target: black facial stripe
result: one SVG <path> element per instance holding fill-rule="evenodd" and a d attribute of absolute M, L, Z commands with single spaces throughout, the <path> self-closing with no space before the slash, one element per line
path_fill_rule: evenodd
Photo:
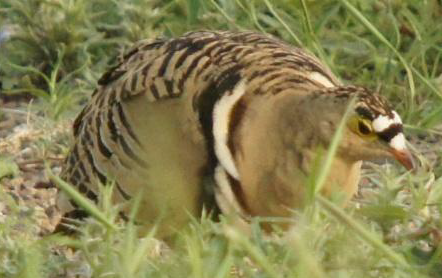
<path fill-rule="evenodd" d="M 402 132 L 403 130 L 402 124 L 397 123 L 393 123 L 395 124 L 392 124 L 387 128 L 381 132 L 379 132 L 377 133 L 380 138 L 385 141 L 388 142 L 398 134 Z"/>
<path fill-rule="evenodd" d="M 374 116 L 372 112 L 368 109 L 364 107 L 357 107 L 356 110 L 357 113 L 363 117 L 370 120 L 374 120 Z"/>

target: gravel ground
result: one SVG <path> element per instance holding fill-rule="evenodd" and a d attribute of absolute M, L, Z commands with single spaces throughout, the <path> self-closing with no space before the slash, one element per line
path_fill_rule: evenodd
<path fill-rule="evenodd" d="M 49 163 L 51 170 L 59 174 L 63 160 L 63 151 L 66 147 L 67 137 L 69 133 L 69 123 L 57 123 L 48 121 L 29 109 L 32 99 L 20 97 L 12 98 L 3 96 L 0 100 L 0 192 L 8 194 L 0 194 L 0 222 L 7 216 L 9 211 L 15 207 L 19 209 L 19 216 L 25 217 L 31 213 L 35 216 L 35 234 L 42 235 L 52 232 L 60 217 L 55 205 L 56 188 L 49 182 L 45 174 L 45 163 Z"/>

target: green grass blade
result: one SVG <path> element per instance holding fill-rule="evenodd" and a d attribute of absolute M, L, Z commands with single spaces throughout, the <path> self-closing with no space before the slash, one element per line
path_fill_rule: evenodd
<path fill-rule="evenodd" d="M 269 0 L 264 0 L 265 3 L 269 10 L 273 15 L 287 31 L 293 39 L 299 46 L 303 46 L 303 44 L 301 40 L 298 37 L 292 30 L 288 25 L 279 15 L 275 10 L 273 6 L 270 2 Z"/>
<path fill-rule="evenodd" d="M 414 80 L 412 71 L 410 67 L 405 59 L 393 45 L 388 41 L 370 21 L 355 7 L 346 0 L 340 0 L 355 17 L 371 32 L 384 44 L 396 55 L 403 65 L 406 71 L 409 83 L 410 91 L 410 110 L 413 111 L 413 100 L 416 94 Z"/>
<path fill-rule="evenodd" d="M 50 180 L 52 181 L 64 192 L 77 204 L 93 217 L 102 223 L 107 227 L 113 230 L 117 230 L 119 228 L 115 224 L 108 220 L 108 218 L 96 207 L 94 203 L 88 199 L 83 196 L 69 184 L 57 176 L 54 175 L 47 165 L 46 168 L 46 172 Z"/>
<path fill-rule="evenodd" d="M 319 195 L 317 195 L 316 198 L 319 203 L 329 212 L 341 222 L 349 227 L 365 241 L 371 245 L 376 249 L 382 252 L 392 263 L 396 264 L 401 267 L 405 271 L 412 271 L 411 266 L 405 261 L 404 257 L 392 250 L 389 246 L 385 244 L 376 236 L 370 232 L 344 212 L 343 209 L 334 204 L 334 203 Z"/>
<path fill-rule="evenodd" d="M 258 246 L 252 243 L 246 235 L 232 227 L 229 227 L 226 231 L 226 235 L 235 243 L 240 247 L 244 249 L 258 266 L 259 266 L 267 273 L 269 277 L 274 278 L 281 277 L 278 273 L 270 263 L 266 256 Z"/>
<path fill-rule="evenodd" d="M 331 169 L 332 162 L 337 150 L 345 128 L 347 123 L 348 116 L 352 110 L 355 103 L 355 99 L 353 99 L 348 106 L 346 111 L 338 126 L 338 127 L 333 137 L 330 145 L 327 151 L 324 163 L 323 164 L 318 176 L 315 180 L 315 187 L 314 193 L 316 194 L 321 191 L 325 183 L 327 177 Z"/>

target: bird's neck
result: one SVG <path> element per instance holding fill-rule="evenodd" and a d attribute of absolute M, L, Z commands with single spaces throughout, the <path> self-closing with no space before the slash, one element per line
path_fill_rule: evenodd
<path fill-rule="evenodd" d="M 298 198 L 304 194 L 295 191 L 303 190 L 303 184 L 308 175 L 310 154 L 315 143 L 316 139 L 311 129 L 303 128 L 299 129 L 295 123 L 303 118 L 294 118 L 293 112 L 284 111 L 290 107 L 283 107 L 276 101 L 270 105 L 261 105 L 258 101 L 249 105 L 238 129 L 233 136 L 237 150 L 235 154 L 235 162 L 238 172 L 242 193 L 247 201 L 247 211 L 253 215 L 273 215 L 288 216 L 289 208 L 293 208 L 297 204 L 302 205 L 303 200 Z"/>
<path fill-rule="evenodd" d="M 233 135 L 237 149 L 234 158 L 239 177 L 238 179 L 244 200 L 247 200 L 246 209 L 251 215 L 288 216 L 293 208 L 304 206 L 308 179 L 312 173 L 318 158 L 318 151 L 325 153 L 326 148 L 314 129 L 308 119 L 297 113 L 302 113 L 302 111 L 297 111 L 292 107 L 297 107 L 296 103 L 274 101 L 273 105 L 262 106 L 257 103 L 255 107 L 251 104 L 248 108 L 238 129 Z M 355 163 L 336 158 L 332 166 L 344 175 L 338 175 L 334 174 L 335 180 L 328 180 L 324 188 L 325 194 L 332 184 L 341 184 L 345 187 L 354 188 L 359 176 L 358 170 L 352 173 Z M 348 173 L 352 176 L 350 181 Z"/>

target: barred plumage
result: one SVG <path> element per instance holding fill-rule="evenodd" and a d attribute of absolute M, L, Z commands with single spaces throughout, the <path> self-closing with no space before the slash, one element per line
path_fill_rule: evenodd
<path fill-rule="evenodd" d="M 96 200 L 98 183 L 106 184 L 110 180 L 116 184 L 115 201 L 128 201 L 141 191 L 145 194 L 139 219 L 152 224 L 165 215 L 165 230 L 179 226 L 186 221 L 186 211 L 198 216 L 202 205 L 202 184 L 205 175 L 212 176 L 218 164 L 215 178 L 218 184 L 217 199 L 222 210 L 227 211 L 231 205 L 249 215 L 288 215 L 272 208 L 261 209 L 252 203 L 258 200 L 254 186 L 254 178 L 244 178 L 255 166 L 249 169 L 245 157 L 249 147 L 245 143 L 262 142 L 255 138 L 243 139 L 247 125 L 260 127 L 249 113 L 255 113 L 257 118 L 278 103 L 278 99 L 295 96 L 293 100 L 300 105 L 307 100 L 313 103 L 316 94 L 327 99 L 326 103 L 338 102 L 337 116 L 352 96 L 359 97 L 358 108 L 361 116 L 373 120 L 381 115 L 392 118 L 392 111 L 384 100 L 360 87 L 344 86 L 318 59 L 304 51 L 273 38 L 253 32 L 190 32 L 176 39 L 158 39 L 141 41 L 124 55 L 118 65 L 103 75 L 89 103 L 75 120 L 74 127 L 75 144 L 66 161 L 62 176 L 90 198 Z M 294 136 L 292 144 L 307 141 L 314 146 L 326 143 L 315 139 L 308 140 L 304 137 L 315 136 L 307 131 L 305 136 Z M 293 161 L 305 176 L 309 171 L 303 157 Z M 272 134 L 281 134 L 293 127 L 285 125 L 268 131 Z M 294 149 L 294 157 L 304 156 L 304 151 Z M 399 133 L 401 129 L 384 137 L 390 140 Z M 272 169 L 276 172 L 286 170 L 275 164 Z M 74 204 L 66 206 L 60 203 L 66 212 L 71 210 Z M 294 207 L 282 199 L 276 208 L 282 204 Z M 307 113 L 309 103 L 302 110 Z"/>

